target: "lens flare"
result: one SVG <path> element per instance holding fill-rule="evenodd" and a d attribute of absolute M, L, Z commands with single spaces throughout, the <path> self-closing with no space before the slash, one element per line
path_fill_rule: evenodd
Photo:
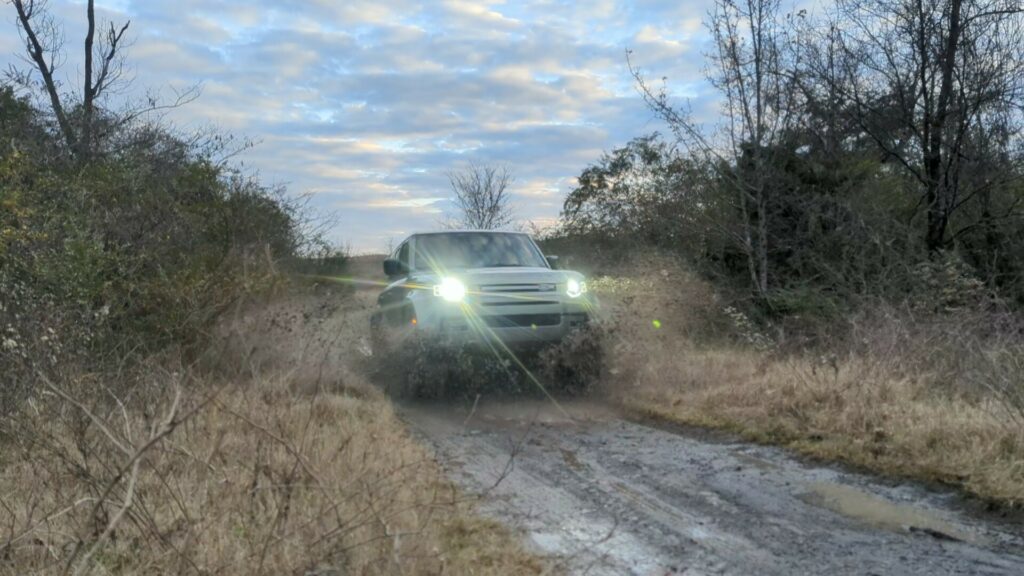
<path fill-rule="evenodd" d="M 441 297 L 445 300 L 451 302 L 461 302 L 464 298 L 466 294 L 466 287 L 460 280 L 450 277 L 444 277 L 440 284 L 434 286 L 434 294 Z"/>
<path fill-rule="evenodd" d="M 575 299 L 587 291 L 586 284 L 571 277 L 567 282 L 566 294 Z"/>

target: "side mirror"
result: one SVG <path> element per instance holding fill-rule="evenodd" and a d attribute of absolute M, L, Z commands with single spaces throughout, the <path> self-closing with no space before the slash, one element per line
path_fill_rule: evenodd
<path fill-rule="evenodd" d="M 408 268 L 405 264 L 398 260 L 389 258 L 383 261 L 383 270 L 386 276 L 390 278 L 396 277 L 408 272 Z"/>
<path fill-rule="evenodd" d="M 549 255 L 545 257 L 551 269 L 558 269 L 558 263 L 559 257 L 556 255 Z"/>

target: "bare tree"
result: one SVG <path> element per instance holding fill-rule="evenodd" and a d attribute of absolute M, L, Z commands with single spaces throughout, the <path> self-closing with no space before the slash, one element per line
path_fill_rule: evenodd
<path fill-rule="evenodd" d="M 513 221 L 513 214 L 510 204 L 509 188 L 514 179 L 508 168 L 485 165 L 472 165 L 462 171 L 452 171 L 447 174 L 451 188 L 454 194 L 454 201 L 460 214 L 453 219 L 460 225 L 468 228 L 489 230 L 507 227 Z"/>
<path fill-rule="evenodd" d="M 1011 118 L 1020 114 L 1024 85 L 1024 25 L 1020 0 L 839 0 L 836 29 L 840 29 L 845 56 L 844 96 L 853 103 L 863 131 L 878 145 L 886 157 L 899 165 L 919 183 L 920 197 L 918 205 L 926 207 L 925 243 L 931 252 L 945 248 L 949 241 L 948 230 L 951 216 L 965 201 L 984 193 L 993 183 L 992 177 L 981 178 L 965 187 L 964 170 L 977 159 L 970 148 L 989 139 L 983 133 L 996 117 Z"/>
<path fill-rule="evenodd" d="M 19 24 L 30 60 L 39 72 L 53 111 L 66 144 L 71 151 L 77 149 L 77 136 L 70 123 L 62 101 L 58 83 L 55 79 L 55 72 L 62 62 L 61 53 L 63 46 L 63 34 L 59 27 L 45 10 L 42 2 L 18 0 L 11 0 L 17 14 Z M 18 74 L 21 83 L 28 84 L 28 75 Z"/>
<path fill-rule="evenodd" d="M 755 294 L 763 297 L 769 289 L 770 211 L 769 206 L 773 192 L 770 174 L 774 164 L 772 160 L 781 140 L 792 125 L 796 90 L 789 69 L 798 55 L 786 48 L 785 30 L 780 22 L 779 0 L 717 0 L 711 13 L 708 25 L 714 39 L 714 50 L 709 56 L 712 64 L 707 73 L 709 80 L 724 96 L 721 141 L 716 141 L 691 119 L 688 113 L 672 104 L 666 90 L 653 88 L 633 64 L 629 64 L 639 90 L 648 105 L 666 121 L 684 146 L 694 155 L 705 158 L 716 167 L 722 182 L 732 189 L 741 220 L 740 230 L 730 233 L 746 255 L 748 272 Z"/>
<path fill-rule="evenodd" d="M 129 27 L 130 21 L 118 26 L 113 23 L 97 27 L 94 0 L 88 0 L 86 4 L 87 31 L 84 41 L 84 71 L 80 93 L 64 91 L 56 73 L 65 60 L 63 31 L 46 9 L 46 0 L 8 0 L 16 11 L 19 30 L 24 41 L 29 63 L 40 78 L 62 137 L 69 151 L 80 162 L 87 161 L 95 151 L 97 140 L 97 114 L 99 103 L 125 81 L 125 34 Z M 150 94 L 140 105 L 130 106 L 117 117 L 116 125 L 122 126 L 149 112 L 179 106 L 198 98 L 198 85 L 176 93 L 175 100 L 162 105 Z M 16 82 L 24 86 L 32 86 L 31 72 L 12 68 L 8 73 Z"/>

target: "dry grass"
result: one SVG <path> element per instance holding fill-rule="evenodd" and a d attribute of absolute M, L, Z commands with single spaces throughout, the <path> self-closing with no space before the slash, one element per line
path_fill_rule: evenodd
<path fill-rule="evenodd" d="M 758 349 L 767 339 L 722 311 L 722 305 L 693 275 L 663 260 L 639 268 L 669 271 L 642 286 L 634 284 L 616 294 L 624 284 L 611 277 L 597 284 L 616 319 L 611 357 L 612 376 L 606 388 L 625 405 L 636 412 L 676 422 L 726 429 L 754 440 L 785 445 L 814 456 L 843 461 L 883 473 L 948 483 L 995 502 L 1016 505 L 1024 504 L 1024 434 L 1020 409 L 990 383 L 1005 382 L 1010 365 L 1000 359 L 1001 346 L 957 347 L 935 327 L 915 331 L 890 321 L 859 329 L 856 348 L 826 355 L 784 354 Z M 695 334 L 718 331 L 730 324 L 735 342 L 694 338 Z M 622 270 L 622 276 L 635 279 L 637 270 Z M 962 344 L 965 328 L 961 322 L 956 340 Z M 651 319 L 661 319 L 656 329 Z"/>
<path fill-rule="evenodd" d="M 514 533 L 474 515 L 473 505 L 446 480 L 429 453 L 408 435 L 386 399 L 351 367 L 353 329 L 361 324 L 351 296 L 307 293 L 303 296 L 240 309 L 218 334 L 224 347 L 212 352 L 205 370 L 152 368 L 140 374 L 133 387 L 113 390 L 87 378 L 58 384 L 3 424 L 5 448 L 0 463 L 0 573 L 281 574 L 535 574 L 545 572 L 546 564 L 522 549 Z"/>

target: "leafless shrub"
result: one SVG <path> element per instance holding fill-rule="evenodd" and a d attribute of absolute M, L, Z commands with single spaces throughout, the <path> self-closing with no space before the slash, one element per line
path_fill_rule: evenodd
<path fill-rule="evenodd" d="M 427 451 L 411 440 L 383 397 L 348 364 L 356 353 L 354 332 L 366 319 L 350 313 L 352 296 L 311 290 L 237 307 L 219 326 L 218 336 L 234 341 L 218 348 L 196 366 L 169 364 L 166 358 L 124 373 L 45 381 L 41 391 L 0 422 L 0 573 L 216 573 L 220 574 L 343 573 L 373 574 L 462 572 L 539 573 L 544 566 L 512 545 L 502 528 L 472 518 L 470 501 L 451 487 Z"/>
<path fill-rule="evenodd" d="M 508 189 L 515 179 L 508 168 L 484 165 L 472 165 L 464 170 L 448 172 L 448 178 L 454 197 L 454 201 L 459 214 L 450 219 L 459 226 L 472 229 L 490 230 L 503 228 L 511 224 L 513 217 Z"/>
<path fill-rule="evenodd" d="M 81 75 L 82 87 L 80 92 L 69 91 L 59 80 L 59 69 L 67 59 L 64 28 L 50 13 L 44 0 L 10 0 L 17 17 L 18 30 L 25 47 L 27 70 L 13 66 L 8 71 L 8 80 L 27 89 L 42 88 L 68 152 L 83 165 L 92 158 L 104 136 L 113 136 L 142 117 L 182 106 L 195 100 L 199 95 L 199 85 L 177 91 L 171 102 L 162 102 L 152 93 L 140 102 L 134 102 L 114 116 L 113 122 L 106 122 L 102 105 L 110 95 L 123 91 L 130 82 L 130 69 L 126 62 L 125 50 L 130 41 L 124 36 L 131 24 L 100 23 L 98 32 L 94 0 L 88 0 L 85 7 L 86 29 L 83 54 L 84 70 Z M 38 74 L 39 82 L 33 80 Z"/>
<path fill-rule="evenodd" d="M 785 444 L 820 457 L 847 461 L 879 471 L 951 483 L 990 499 L 1012 504 L 1024 501 L 1024 486 L 1019 477 L 1019 463 L 1024 451 L 1024 371 L 1024 348 L 1019 344 L 1024 328 L 1020 318 L 975 290 L 976 285 L 967 281 L 963 293 L 948 293 L 940 310 L 879 302 L 827 326 L 812 346 L 800 347 L 782 338 L 767 351 L 749 338 L 746 323 L 730 321 L 706 286 L 701 290 L 699 281 L 670 280 L 663 283 L 626 266 L 619 271 L 608 268 L 609 277 L 591 282 L 614 326 L 606 339 L 607 370 L 604 390 L 632 410 L 685 423 L 726 428 L 758 440 Z M 662 261 L 670 279 L 687 278 L 686 270 Z M 943 293 L 955 283 L 937 282 Z"/>
<path fill-rule="evenodd" d="M 841 357 L 867 359 L 882 366 L 889 374 L 915 379 L 924 383 L 935 393 L 960 396 L 976 402 L 997 402 L 1001 411 L 1010 417 L 1024 422 L 1024 378 L 1018 369 L 1024 361 L 1024 350 L 1019 343 L 1020 334 L 1024 334 L 1024 324 L 1017 315 L 1008 311 L 989 307 L 966 307 L 937 314 L 917 312 L 912 306 L 896 307 L 880 304 L 851 321 L 851 335 L 846 350 L 836 350 Z"/>

